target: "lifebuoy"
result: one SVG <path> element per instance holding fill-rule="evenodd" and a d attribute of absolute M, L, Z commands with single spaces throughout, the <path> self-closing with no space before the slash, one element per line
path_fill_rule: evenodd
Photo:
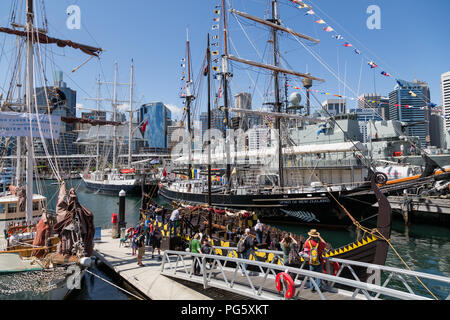
<path fill-rule="evenodd" d="M 277 291 L 280 292 L 284 289 L 284 286 L 287 286 L 287 288 L 284 295 L 286 299 L 289 299 L 293 297 L 295 293 L 295 285 L 293 280 L 290 276 L 290 275 L 284 272 L 282 272 L 277 274 L 275 281 Z"/>

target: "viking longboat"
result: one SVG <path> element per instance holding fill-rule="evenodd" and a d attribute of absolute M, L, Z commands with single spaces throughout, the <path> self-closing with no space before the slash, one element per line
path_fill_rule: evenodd
<path fill-rule="evenodd" d="M 176 237 L 170 236 L 169 224 L 164 224 L 160 222 L 156 222 L 159 226 L 164 237 L 162 249 L 183 250 L 196 232 L 200 232 L 209 235 L 208 227 L 211 222 L 213 227 L 212 236 L 212 242 L 213 246 L 230 247 L 237 247 L 238 238 L 238 230 L 242 231 L 248 227 L 252 230 L 252 236 L 255 237 L 253 229 L 259 216 L 254 212 L 244 210 L 220 209 L 203 205 L 196 206 L 175 202 L 171 205 L 184 207 L 180 226 Z M 324 257 L 338 258 L 381 265 L 385 264 L 389 245 L 387 241 L 390 237 L 391 229 L 391 207 L 385 196 L 378 185 L 385 185 L 387 176 L 376 172 L 371 178 L 371 189 L 376 196 L 379 207 L 378 211 L 376 229 L 363 228 L 356 220 L 355 225 L 364 231 L 363 237 L 353 242 L 337 248 L 328 250 Z M 257 247 L 266 250 L 274 238 L 281 240 L 282 231 L 269 226 L 262 235 L 263 243 Z M 255 255 L 251 255 L 250 259 L 265 262 L 272 262 L 274 254 L 255 251 Z M 360 280 L 364 281 L 368 276 L 366 268 L 356 268 L 354 270 Z M 348 269 L 342 270 L 342 276 L 355 279 Z M 228 252 L 229 257 L 237 257 L 237 252 Z M 217 248 L 215 254 L 221 255 L 226 253 Z M 227 234 L 227 230 L 233 232 Z"/>

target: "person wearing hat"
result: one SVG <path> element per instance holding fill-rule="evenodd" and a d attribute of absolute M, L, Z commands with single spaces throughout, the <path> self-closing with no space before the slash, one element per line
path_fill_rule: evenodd
<path fill-rule="evenodd" d="M 304 251 L 308 254 L 309 258 L 308 260 L 309 264 L 309 271 L 322 272 L 322 265 L 323 261 L 322 254 L 326 246 L 326 242 L 322 239 L 319 232 L 315 229 L 311 229 L 308 233 L 308 239 L 306 239 L 304 246 Z M 319 288 L 321 288 L 321 280 L 317 277 L 316 283 Z M 315 292 L 315 288 L 311 280 L 310 283 L 310 289 Z M 314 261 L 313 256 L 317 253 L 318 261 Z"/>

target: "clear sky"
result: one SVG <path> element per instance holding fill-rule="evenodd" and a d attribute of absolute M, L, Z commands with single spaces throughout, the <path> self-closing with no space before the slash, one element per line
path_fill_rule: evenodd
<path fill-rule="evenodd" d="M 305 15 L 307 9 L 300 10 L 288 0 L 279 0 L 279 10 L 283 25 L 322 41 L 316 45 L 307 44 L 307 48 L 319 55 L 326 67 L 315 59 L 300 43 L 287 34 L 280 34 L 280 49 L 283 64 L 301 72 L 308 72 L 317 77 L 326 79 L 326 83 L 314 85 L 313 89 L 354 97 L 359 93 L 377 92 L 386 95 L 395 87 L 395 78 L 412 81 L 414 77 L 429 83 L 433 102 L 441 105 L 440 74 L 450 70 L 448 23 L 450 8 L 450 0 L 415 1 L 407 0 L 313 0 L 304 2 L 312 6 L 315 16 Z M 96 96 L 96 80 L 100 74 L 102 81 L 112 81 L 114 60 L 119 63 L 119 82 L 129 82 L 129 64 L 134 58 L 136 87 L 134 99 L 140 103 L 159 101 L 176 106 L 173 110 L 181 110 L 183 104 L 179 96 L 182 76 L 181 59 L 185 54 L 186 28 L 189 28 L 192 56 L 193 76 L 198 77 L 204 56 L 207 33 L 218 34 L 212 27 L 214 18 L 219 16 L 214 13 L 215 6 L 222 3 L 218 0 L 131 0 L 127 1 L 109 0 L 45 0 L 46 16 L 49 23 L 49 35 L 82 43 L 101 47 L 106 50 L 99 59 L 93 59 L 74 73 L 70 71 L 83 63 L 88 57 L 80 51 L 49 45 L 44 53 L 54 61 L 54 66 L 46 58 L 47 78 L 52 82 L 52 69 L 62 69 L 67 85 L 77 91 L 79 105 L 95 108 L 95 103 L 84 99 Z M 271 62 L 268 29 L 232 15 L 228 15 L 230 38 L 229 48 L 232 54 L 258 61 Z M 231 82 L 232 93 L 249 90 L 254 98 L 254 108 L 259 108 L 264 101 L 266 92 L 271 94 L 272 86 L 263 72 L 234 63 L 232 70 L 234 76 Z M 0 34 L 0 92 L 7 90 L 10 72 L 11 58 L 15 43 L 14 36 Z M 237 10 L 264 18 L 270 13 L 268 0 L 226 0 Z M 81 29 L 69 30 L 66 25 L 67 15 L 66 10 L 69 5 L 78 5 L 81 11 Z M 370 30 L 365 22 L 372 15 L 365 12 L 370 5 L 378 5 L 381 15 L 381 29 Z M 0 26 L 9 27 L 11 3 L 25 1 L 1 0 L 0 5 Z M 334 32 L 326 32 L 321 28 L 331 26 L 344 40 L 333 39 Z M 205 99 L 196 99 L 197 110 L 205 110 Z M 380 66 L 373 70 L 367 65 L 368 58 Z M 112 97 L 112 87 L 101 92 L 104 97 Z M 128 88 L 120 88 L 119 95 L 124 98 L 128 95 Z M 347 84 L 347 88 L 337 81 L 335 76 L 340 76 Z M 299 81 L 293 77 L 289 77 L 291 85 L 300 85 Z M 352 49 L 342 46 L 346 41 L 352 44 Z M 320 18 L 324 19 L 326 24 L 313 23 Z M 381 76 L 380 71 L 388 72 L 392 77 Z M 361 51 L 361 56 L 354 53 L 355 48 Z M 41 0 L 35 0 L 39 9 Z M 349 102 L 351 108 L 356 102 Z M 323 101 L 325 96 L 318 95 Z"/>

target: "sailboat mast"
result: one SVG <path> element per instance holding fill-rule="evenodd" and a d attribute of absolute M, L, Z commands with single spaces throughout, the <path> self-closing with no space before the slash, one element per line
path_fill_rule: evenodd
<path fill-rule="evenodd" d="M 21 187 L 22 183 L 23 170 L 22 167 L 22 138 L 18 136 L 16 138 L 16 155 L 17 159 L 16 164 L 16 185 Z M 21 62 L 20 38 L 18 35 L 16 40 L 17 46 L 17 55 L 18 59 L 17 66 L 17 70 L 19 70 L 17 78 L 17 87 L 18 91 L 17 93 L 18 101 L 17 101 L 20 106 L 19 108 L 19 112 L 24 112 L 23 101 L 21 95 L 21 87 L 22 87 L 20 78 Z"/>
<path fill-rule="evenodd" d="M 114 65 L 114 69 L 113 96 L 113 121 L 117 120 L 116 114 L 117 104 L 117 69 L 118 67 L 117 60 Z M 116 141 L 116 126 L 114 126 L 113 131 L 113 159 L 112 168 L 115 169 L 116 167 L 116 154 L 117 150 Z"/>
<path fill-rule="evenodd" d="M 96 171 L 97 173 L 99 169 L 100 155 L 100 149 L 99 132 L 100 126 L 97 126 L 97 132 L 96 155 Z M 100 113 L 100 104 L 101 102 L 100 97 L 101 91 L 100 93 L 101 88 L 100 75 L 99 75 L 97 90 L 97 119 L 99 119 Z"/>
<path fill-rule="evenodd" d="M 211 206 L 211 132 L 210 134 L 211 128 L 211 81 L 210 77 L 211 73 L 211 54 L 210 47 L 209 32 L 207 38 L 207 64 L 208 94 L 208 203 L 209 209 Z M 211 210 L 208 210 L 208 217 L 209 237 L 212 238 L 212 214 Z"/>
<path fill-rule="evenodd" d="M 229 127 L 230 120 L 229 117 L 229 113 L 228 106 L 229 108 L 228 93 L 228 59 L 227 61 L 228 53 L 227 35 L 226 14 L 226 5 L 225 0 L 222 0 L 223 18 L 223 25 L 224 47 L 224 54 L 222 57 L 222 68 L 223 90 L 223 98 L 225 114 L 225 123 L 226 121 L 225 130 L 225 135 L 226 137 L 226 132 Z M 230 145 L 228 140 L 226 146 L 226 172 L 227 190 L 229 191 L 231 186 L 230 182 L 231 175 L 230 152 Z"/>
<path fill-rule="evenodd" d="M 33 83 L 33 42 L 32 38 L 33 34 L 33 22 L 34 18 L 33 7 L 33 0 L 27 0 L 27 23 L 26 28 L 27 34 L 26 45 L 27 43 L 26 74 L 26 99 L 27 111 L 31 118 L 32 112 Z M 33 188 L 33 169 L 34 167 L 32 153 L 33 143 L 32 132 L 30 129 L 30 136 L 26 138 L 26 147 L 27 151 L 26 164 L 26 217 L 27 224 L 31 222 L 33 217 L 32 212 Z"/>
<path fill-rule="evenodd" d="M 129 126 L 129 130 L 128 151 L 128 167 L 131 168 L 132 158 L 132 142 L 133 130 L 132 126 L 133 116 L 133 100 L 134 72 L 134 64 L 132 59 L 131 63 L 130 80 L 130 103 L 129 101 L 130 107 Z"/>
<path fill-rule="evenodd" d="M 190 49 L 189 32 L 187 28 L 186 33 L 187 33 L 186 52 L 186 60 L 188 71 L 188 80 L 186 84 L 186 97 L 185 95 L 186 102 L 187 122 L 189 137 L 189 150 L 188 173 L 188 177 L 191 178 L 192 176 L 192 139 L 191 116 L 191 110 L 190 106 L 193 99 L 191 84 L 191 74 L 190 63 L 191 65 L 190 56 Z"/>
<path fill-rule="evenodd" d="M 279 173 L 280 187 L 284 187 L 283 174 L 283 161 L 282 154 L 281 123 L 281 119 L 277 117 L 276 122 L 276 128 L 278 131 L 278 151 Z M 279 75 L 278 71 L 273 71 L 274 83 L 274 93 L 275 101 L 274 105 L 277 112 L 281 112 L 281 108 L 279 88 Z M 278 58 L 277 35 L 277 28 L 272 28 L 273 54 L 274 66 L 278 68 Z M 272 5 L 272 23 L 273 23 L 279 26 L 280 22 L 278 18 L 277 5 L 277 0 L 273 0 Z"/>

